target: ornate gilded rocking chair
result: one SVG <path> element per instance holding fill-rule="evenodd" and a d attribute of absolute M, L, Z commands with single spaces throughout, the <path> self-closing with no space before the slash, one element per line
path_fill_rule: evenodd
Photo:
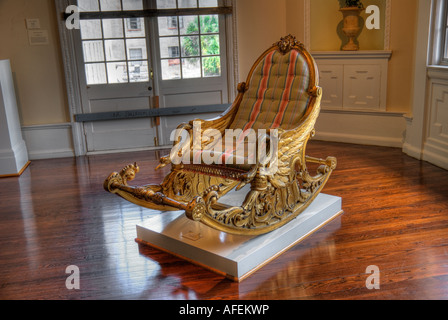
<path fill-rule="evenodd" d="M 314 126 L 319 114 L 322 91 L 318 84 L 318 72 L 313 58 L 293 36 L 288 35 L 263 53 L 250 70 L 247 81 L 238 85 L 238 95 L 228 110 L 219 117 L 210 121 L 196 120 L 178 126 L 178 134 L 170 155 L 161 158 L 159 168 L 171 164 L 171 171 L 160 185 L 129 186 L 128 181 L 132 180 L 139 171 L 137 164 L 129 165 L 119 172 L 112 173 L 104 182 L 104 189 L 140 206 L 160 210 L 185 210 L 186 216 L 221 231 L 234 234 L 255 235 L 267 233 L 286 224 L 303 212 L 322 190 L 336 164 L 336 158 L 321 159 L 305 156 L 307 141 L 314 135 Z M 241 206 L 234 206 L 220 203 L 219 199 L 232 190 L 240 190 L 247 185 L 251 186 Z M 220 139 L 217 134 L 226 135 L 229 131 L 240 133 L 235 137 L 243 143 L 235 144 L 233 137 L 231 148 Z M 320 165 L 314 176 L 308 172 L 307 162 Z M 255 150 L 253 141 L 248 141 L 249 132 L 259 132 Z M 258 155 L 264 152 L 265 157 L 255 157 L 257 161 L 249 162 L 249 150 Z M 214 159 L 222 159 L 222 161 L 204 161 L 205 155 Z M 241 146 L 247 147 L 241 152 Z"/>

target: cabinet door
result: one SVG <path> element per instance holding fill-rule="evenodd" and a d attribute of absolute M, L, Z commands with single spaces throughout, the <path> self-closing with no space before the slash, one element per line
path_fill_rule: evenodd
<path fill-rule="evenodd" d="M 379 65 L 344 65 L 344 108 L 350 109 L 373 110 L 380 110 L 381 81 L 381 69 Z"/>
<path fill-rule="evenodd" d="M 323 93 L 321 104 L 323 107 L 332 108 L 343 108 L 343 65 L 327 65 L 319 65 L 319 70 L 320 80 L 319 85 L 322 87 Z"/>

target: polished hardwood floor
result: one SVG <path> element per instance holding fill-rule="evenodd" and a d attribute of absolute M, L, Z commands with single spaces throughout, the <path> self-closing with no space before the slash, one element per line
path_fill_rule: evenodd
<path fill-rule="evenodd" d="M 153 172 L 157 162 L 154 152 L 100 155 L 72 158 L 33 161 L 21 177 L 0 179 L 0 299 L 162 299 L 205 300 L 214 299 L 269 300 L 301 299 L 448 299 L 448 171 L 404 155 L 400 149 L 313 141 L 308 146 L 307 154 L 319 157 L 334 156 L 338 157 L 338 166 L 323 192 L 342 197 L 344 214 L 301 242 L 242 282 L 238 283 L 168 254 L 135 242 L 135 225 L 151 215 L 150 211 L 136 206 L 104 191 L 101 185 L 109 173 L 136 161 L 142 169 L 133 184 L 159 183 L 167 171 Z M 68 290 L 66 286 L 66 266 L 77 265 L 80 271 L 80 290 Z M 380 270 L 379 289 L 366 289 L 366 281 L 370 275 L 365 269 L 373 264 Z"/>

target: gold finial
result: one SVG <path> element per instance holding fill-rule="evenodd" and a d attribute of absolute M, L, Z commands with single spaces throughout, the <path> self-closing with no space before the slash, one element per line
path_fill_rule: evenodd
<path fill-rule="evenodd" d="M 275 43 L 274 45 L 278 46 L 279 50 L 284 54 L 288 53 L 291 49 L 296 48 L 303 48 L 303 44 L 296 39 L 293 35 L 290 34 L 285 37 L 282 37 L 279 42 Z"/>

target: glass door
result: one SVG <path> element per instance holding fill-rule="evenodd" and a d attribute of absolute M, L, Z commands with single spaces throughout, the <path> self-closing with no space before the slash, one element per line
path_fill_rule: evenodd
<path fill-rule="evenodd" d="M 178 107 L 192 107 L 202 105 L 224 105 L 229 103 L 227 59 L 226 18 L 219 10 L 220 1 L 215 0 L 75 0 L 80 13 L 88 13 L 80 21 L 80 27 L 73 39 L 73 48 L 76 58 L 82 109 L 83 114 L 117 113 L 121 115 L 151 108 L 176 108 L 172 115 L 155 118 L 134 118 L 122 117 L 118 120 L 90 120 L 83 122 L 83 132 L 85 136 L 87 152 L 96 152 L 143 149 L 160 146 L 171 146 L 170 133 L 181 123 L 196 118 L 206 119 L 218 116 L 222 111 L 203 114 L 188 114 L 178 115 Z"/>
<path fill-rule="evenodd" d="M 79 56 L 78 62 L 81 81 L 83 112 L 88 113 L 128 111 L 152 108 L 153 86 L 150 55 L 148 25 L 144 18 L 140 17 L 128 18 L 80 20 L 79 44 L 78 48 Z M 86 122 L 84 126 L 88 152 L 94 152 L 111 150 L 145 148 L 154 146 L 157 135 L 157 129 L 151 118 L 142 119 L 127 119 L 108 121 L 100 121 Z M 78 0 L 78 7 L 81 12 L 98 12 L 140 10 L 144 9 L 144 2 L 140 0 Z"/>

